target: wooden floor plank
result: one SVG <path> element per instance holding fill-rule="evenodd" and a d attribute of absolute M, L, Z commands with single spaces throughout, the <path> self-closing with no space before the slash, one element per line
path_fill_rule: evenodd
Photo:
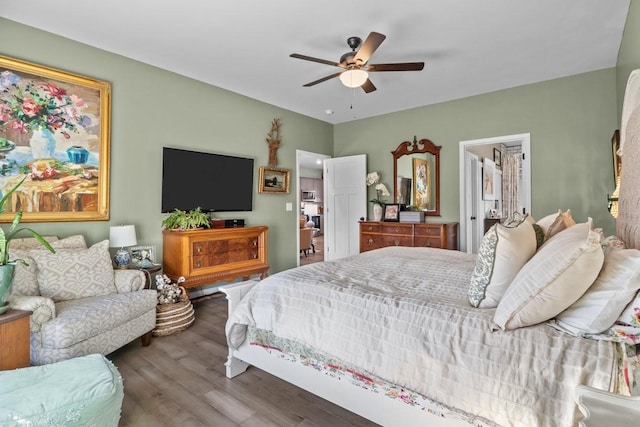
<path fill-rule="evenodd" d="M 142 347 L 137 339 L 107 357 L 114 362 L 123 377 L 125 392 L 120 427 L 173 426 L 187 427 L 216 426 L 268 427 L 275 426 L 308 427 L 323 426 L 353 426 L 368 427 L 376 425 L 361 417 L 256 368 L 251 367 L 243 374 L 233 379 L 226 378 L 224 365 L 227 355 L 226 339 L 224 329 L 227 317 L 227 304 L 223 297 L 195 303 L 196 320 L 189 329 L 173 335 L 153 338 L 150 346 Z"/>

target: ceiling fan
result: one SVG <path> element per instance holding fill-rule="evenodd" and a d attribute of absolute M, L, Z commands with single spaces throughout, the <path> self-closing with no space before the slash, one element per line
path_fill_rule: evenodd
<path fill-rule="evenodd" d="M 343 68 L 344 70 L 327 76 L 303 85 L 305 87 L 310 87 L 339 76 L 341 81 L 345 86 L 353 88 L 360 87 L 367 93 L 374 92 L 376 88 L 369 78 L 368 73 L 373 72 L 398 71 L 421 71 L 424 67 L 424 62 L 393 63 L 383 64 L 368 64 L 369 59 L 382 43 L 387 36 L 376 32 L 370 32 L 363 44 L 361 38 L 355 36 L 347 38 L 347 43 L 352 50 L 342 55 L 339 62 L 330 61 L 294 53 L 289 56 L 291 57 Z"/>

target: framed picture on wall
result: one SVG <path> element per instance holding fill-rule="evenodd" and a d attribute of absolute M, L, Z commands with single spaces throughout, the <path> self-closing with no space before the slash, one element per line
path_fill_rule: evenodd
<path fill-rule="evenodd" d="M 25 177 L 27 178 L 10 197 L 4 214 L 0 215 L 0 222 L 11 221 L 17 208 L 24 210 L 22 220 L 29 222 L 107 220 L 109 216 L 109 197 L 110 107 L 111 85 L 107 82 L 7 57 L 0 56 L 0 158 L 0 193 L 5 194 Z"/>
<path fill-rule="evenodd" d="M 482 179 L 482 188 L 483 200 L 495 200 L 494 183 L 495 163 L 489 159 L 485 158 L 483 162 Z"/>
<path fill-rule="evenodd" d="M 493 160 L 496 166 L 501 166 L 501 163 L 502 153 L 498 148 L 494 148 L 493 151 L 494 160 Z"/>
<path fill-rule="evenodd" d="M 259 173 L 259 193 L 276 194 L 289 194 L 290 178 L 290 170 L 285 169 L 261 166 Z"/>

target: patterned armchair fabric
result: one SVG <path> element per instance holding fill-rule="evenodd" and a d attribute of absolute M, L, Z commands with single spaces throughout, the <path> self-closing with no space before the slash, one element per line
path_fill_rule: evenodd
<path fill-rule="evenodd" d="M 144 289 L 145 279 L 143 272 L 135 270 L 113 270 L 108 253 L 108 243 L 101 242 L 87 249 L 83 236 L 74 236 L 64 239 L 48 238 L 62 262 L 57 262 L 56 257 L 39 246 L 33 246 L 34 239 L 16 239 L 11 242 L 10 253 L 12 257 L 24 259 L 29 265 L 17 264 L 13 293 L 10 299 L 13 308 L 32 311 L 30 318 L 31 344 L 31 365 L 41 365 L 95 353 L 106 355 L 135 339 L 148 333 L 154 328 L 157 299 L 156 290 Z M 42 290 L 52 298 L 40 295 Z M 101 280 L 105 286 L 100 287 Z"/>

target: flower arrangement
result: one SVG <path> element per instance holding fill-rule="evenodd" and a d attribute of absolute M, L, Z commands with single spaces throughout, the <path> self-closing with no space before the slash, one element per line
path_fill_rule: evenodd
<path fill-rule="evenodd" d="M 158 293 L 158 304 L 171 304 L 179 302 L 183 297 L 183 288 L 179 285 L 184 282 L 185 278 L 181 276 L 174 284 L 168 276 L 163 274 L 164 275 L 156 275 L 156 286 Z"/>
<path fill-rule="evenodd" d="M 385 184 L 379 182 L 380 178 L 378 172 L 372 172 L 367 174 L 366 180 L 367 186 L 375 185 L 376 195 L 375 199 L 369 201 L 375 205 L 384 206 L 385 202 L 382 200 L 382 196 L 386 197 L 391 196 Z"/>
<path fill-rule="evenodd" d="M 13 72 L 7 70 L 0 73 L 0 121 L 0 128 L 9 129 L 24 134 L 31 130 L 47 130 L 52 133 L 59 131 L 67 139 L 71 138 L 69 132 L 78 132 L 78 127 L 88 127 L 91 123 L 90 117 L 82 114 L 82 110 L 86 108 L 86 103 L 80 98 L 75 95 L 71 95 L 64 89 L 59 87 L 52 83 L 22 78 Z"/>

